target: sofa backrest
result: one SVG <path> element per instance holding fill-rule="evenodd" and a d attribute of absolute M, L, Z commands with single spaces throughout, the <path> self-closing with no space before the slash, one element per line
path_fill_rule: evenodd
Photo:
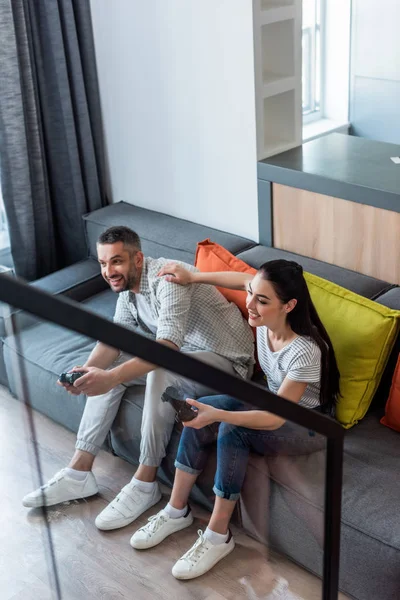
<path fill-rule="evenodd" d="M 92 258 L 97 258 L 96 243 L 99 235 L 109 227 L 119 225 L 125 225 L 137 232 L 142 241 L 142 247 L 144 254 L 155 258 L 161 257 L 181 260 L 193 265 L 197 243 L 209 237 L 225 247 L 234 254 L 256 246 L 256 242 L 248 239 L 178 218 L 132 205 L 124 202 L 119 202 L 95 211 L 84 216 L 86 234 L 89 253 Z"/>

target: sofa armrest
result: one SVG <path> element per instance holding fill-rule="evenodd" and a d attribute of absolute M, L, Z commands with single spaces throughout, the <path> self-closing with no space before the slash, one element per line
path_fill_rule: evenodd
<path fill-rule="evenodd" d="M 104 290 L 108 287 L 101 274 L 97 261 L 93 259 L 86 259 L 32 282 L 30 285 L 34 286 L 53 295 L 64 295 L 78 302 L 90 297 Z M 23 311 L 16 309 L 13 313 L 16 319 L 16 324 L 18 331 L 31 326 L 39 321 L 35 316 Z M 0 305 L 0 338 L 7 335 L 2 307 Z"/>

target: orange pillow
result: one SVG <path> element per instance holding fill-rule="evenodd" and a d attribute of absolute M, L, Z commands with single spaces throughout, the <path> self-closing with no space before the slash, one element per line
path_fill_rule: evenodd
<path fill-rule="evenodd" d="M 253 275 L 257 274 L 257 270 L 249 266 L 245 262 L 231 254 L 228 250 L 216 243 L 211 242 L 209 238 L 197 244 L 195 262 L 195 266 L 202 272 L 214 272 L 233 271 L 247 273 Z M 248 320 L 248 312 L 246 308 L 246 292 L 244 291 L 227 289 L 218 287 L 219 291 L 224 295 L 227 300 L 236 304 L 241 311 L 244 317 Z"/>
<path fill-rule="evenodd" d="M 380 422 L 385 425 L 399 432 L 400 432 L 400 353 L 394 373 L 390 392 L 385 411 L 385 415 Z"/>

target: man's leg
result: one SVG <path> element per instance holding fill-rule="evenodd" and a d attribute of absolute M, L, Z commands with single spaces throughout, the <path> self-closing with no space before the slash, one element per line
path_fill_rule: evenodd
<path fill-rule="evenodd" d="M 136 479 L 148 482 L 155 482 L 157 469 L 165 455 L 167 446 L 175 423 L 175 412 L 169 403 L 163 403 L 160 396 L 168 386 L 176 386 L 188 397 L 196 398 L 207 395 L 212 394 L 213 390 L 202 384 L 190 380 L 174 373 L 161 369 L 157 369 L 147 375 L 147 381 L 141 431 L 142 435 L 141 444 L 140 465 L 135 474 Z M 231 361 L 212 352 L 192 352 L 191 356 L 231 374 L 235 374 Z"/>
<path fill-rule="evenodd" d="M 191 579 L 205 573 L 234 549 L 234 542 L 228 528 L 238 495 L 236 491 L 240 486 L 246 468 L 248 452 L 248 443 L 239 438 L 239 451 L 236 452 L 235 445 L 237 438 L 230 435 L 232 427 L 228 430 L 223 427 L 227 424 L 213 424 L 198 430 L 186 426 L 182 434 L 175 464 L 176 468 L 174 485 L 169 503 L 150 522 L 135 533 L 130 541 L 133 548 L 144 549 L 154 547 L 170 535 L 190 525 L 193 520 L 187 503 L 190 492 L 198 476 L 204 468 L 211 448 L 218 438 L 218 470 L 225 474 L 227 480 L 220 484 L 221 476 L 216 477 L 216 486 L 223 487 L 223 492 L 218 491 L 214 509 L 209 525 L 192 547 L 174 566 L 172 572 L 177 579 Z M 242 402 L 228 396 L 211 396 L 200 399 L 204 403 L 226 410 L 243 410 L 244 406 Z M 222 438 L 222 452 L 219 452 Z"/>
<path fill-rule="evenodd" d="M 44 486 L 27 495 L 23 500 L 24 506 L 31 507 L 50 506 L 62 502 L 89 497 L 97 493 L 98 489 L 97 483 L 91 470 L 95 457 L 102 446 L 110 429 L 118 410 L 122 398 L 126 390 L 125 386 L 119 385 L 105 394 L 87 398 L 77 437 L 76 450 L 67 468 L 62 469 Z M 129 360 L 130 356 L 122 353 L 113 366 Z M 128 385 L 137 384 L 145 384 L 145 377 L 129 383 Z"/>
<path fill-rule="evenodd" d="M 156 477 L 157 469 L 165 455 L 167 447 L 175 421 L 175 412 L 169 404 L 161 401 L 162 394 L 168 386 L 178 386 L 187 397 L 198 397 L 213 392 L 207 387 L 162 369 L 156 369 L 147 375 L 146 387 L 141 430 L 142 435 L 141 444 L 141 451 L 138 468 L 130 483 L 125 486 L 118 495 L 99 515 L 96 520 L 97 527 L 104 530 L 114 529 L 127 525 L 137 519 L 140 515 L 159 502 L 162 496 Z M 230 361 L 211 352 L 193 352 L 193 356 L 233 374 L 234 370 Z"/>

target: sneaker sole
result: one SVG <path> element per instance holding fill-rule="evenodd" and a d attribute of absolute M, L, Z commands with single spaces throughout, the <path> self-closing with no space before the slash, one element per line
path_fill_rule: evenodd
<path fill-rule="evenodd" d="M 100 515 L 99 514 L 95 521 L 95 524 L 98 529 L 102 531 L 108 531 L 121 528 L 126 526 L 130 524 L 136 520 L 145 512 L 154 506 L 160 501 L 162 497 L 161 490 L 156 500 L 153 503 L 148 505 L 141 513 L 131 518 L 121 519 L 110 522 L 110 521 L 103 522 L 99 519 Z"/>
<path fill-rule="evenodd" d="M 133 545 L 131 537 L 130 545 L 137 550 L 144 550 L 149 549 L 155 547 L 164 541 L 168 537 L 188 527 L 192 524 L 194 520 L 192 515 L 186 518 L 187 522 L 182 523 L 179 527 L 168 533 L 163 537 L 159 541 L 151 543 L 146 543 L 143 539 L 143 544 L 146 544 L 141 546 L 137 545 Z"/>
<path fill-rule="evenodd" d="M 22 502 L 23 506 L 27 508 L 40 508 L 45 506 L 49 507 L 64 503 L 69 502 L 76 500 L 82 500 L 93 496 L 99 493 L 99 490 L 92 492 L 87 494 L 74 497 L 67 498 L 63 500 L 58 500 L 53 502 L 49 502 L 43 503 L 41 496 L 32 500 L 25 501 L 24 499 Z"/>
<path fill-rule="evenodd" d="M 213 563 L 210 567 L 195 574 L 192 572 L 181 574 L 174 574 L 173 569 L 172 570 L 172 574 L 176 579 L 181 580 L 188 580 L 197 578 L 207 573 L 213 568 L 222 560 L 227 556 L 234 550 L 235 546 L 234 542 L 232 546 L 232 547 L 228 549 L 227 550 L 221 557 L 219 557 L 217 561 Z"/>

